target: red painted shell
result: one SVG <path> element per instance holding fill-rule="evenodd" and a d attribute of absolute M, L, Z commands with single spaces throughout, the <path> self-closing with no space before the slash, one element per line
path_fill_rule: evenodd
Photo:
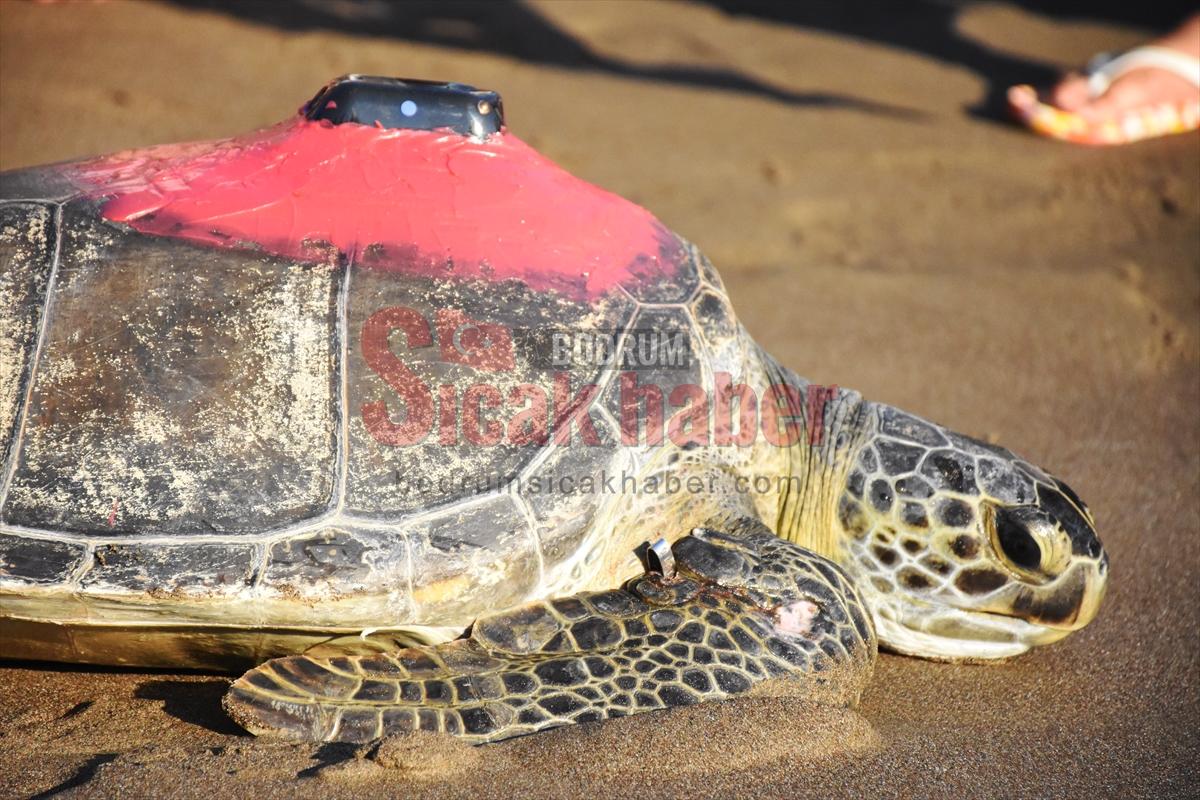
<path fill-rule="evenodd" d="M 555 289 L 579 299 L 594 298 L 631 279 L 670 270 L 675 240 L 647 210 L 570 175 L 508 132 L 479 141 L 448 132 L 389 129 L 353 124 L 336 125 L 298 118 L 244 137 L 124 152 L 76 165 L 70 176 L 94 196 L 105 198 L 102 216 L 144 232 L 223 245 L 255 245 L 272 254 L 304 259 L 315 243 L 329 243 L 352 259 L 372 248 L 397 257 L 370 259 L 375 267 L 401 269 L 417 274 L 500 280 L 516 278 L 535 289 Z"/>

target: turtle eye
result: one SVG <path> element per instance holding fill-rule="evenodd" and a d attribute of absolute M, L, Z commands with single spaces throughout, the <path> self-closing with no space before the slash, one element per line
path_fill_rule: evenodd
<path fill-rule="evenodd" d="M 1042 549 L 1030 528 L 1031 520 L 1028 513 L 1021 513 L 1022 509 L 997 508 L 994 513 L 992 523 L 994 540 L 1001 554 L 1015 566 L 1023 570 L 1032 571 L 1037 570 L 1042 561 Z"/>

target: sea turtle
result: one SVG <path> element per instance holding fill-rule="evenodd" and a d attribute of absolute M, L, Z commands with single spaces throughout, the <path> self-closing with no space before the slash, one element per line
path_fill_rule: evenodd
<path fill-rule="evenodd" d="M 0 457 L 0 640 L 5 658 L 224 669 L 253 666 L 226 694 L 227 711 L 251 732 L 361 742 L 396 730 L 433 729 L 485 742 L 559 725 L 765 690 L 853 703 L 871 672 L 877 646 L 932 659 L 998 659 L 1059 639 L 1093 619 L 1106 586 L 1107 562 L 1087 507 L 1065 484 L 1009 452 L 840 388 L 811 385 L 766 355 L 737 321 L 711 262 L 641 208 L 568 175 L 506 131 L 499 95 L 458 85 L 351 76 L 331 82 L 290 121 L 235 139 L 146 149 L 0 175 Z"/>

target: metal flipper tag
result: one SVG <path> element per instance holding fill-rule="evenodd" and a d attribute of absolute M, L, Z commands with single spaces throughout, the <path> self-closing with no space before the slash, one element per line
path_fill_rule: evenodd
<path fill-rule="evenodd" d="M 675 560 L 671 546 L 663 537 L 650 544 L 646 552 L 647 565 L 650 571 L 660 574 L 667 579 L 675 577 Z"/>

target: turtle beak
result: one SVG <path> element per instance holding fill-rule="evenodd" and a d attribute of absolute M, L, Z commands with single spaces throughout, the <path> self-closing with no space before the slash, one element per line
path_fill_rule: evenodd
<path fill-rule="evenodd" d="M 1089 624 L 1096 616 L 1107 590 L 1108 562 L 1107 555 L 1102 553 L 1097 561 L 1079 561 L 1051 584 L 1034 587 L 1019 584 L 1012 597 L 1007 599 L 1012 615 L 1041 626 L 1066 632 L 1077 630 Z"/>
<path fill-rule="evenodd" d="M 1109 558 L 1096 532 L 1094 519 L 1084 503 L 1072 489 L 1061 481 L 1055 480 L 1056 490 L 1039 485 L 1038 492 L 1040 506 L 1049 511 L 1069 536 L 1071 548 L 1071 567 L 1053 584 L 1054 590 L 1047 593 L 1043 586 L 1041 607 L 1031 607 L 1030 620 L 1052 628 L 1076 630 L 1085 626 L 1095 618 L 1107 589 Z"/>
<path fill-rule="evenodd" d="M 1087 573 L 1088 579 L 1075 624 L 1073 629 L 1082 628 L 1091 622 L 1097 615 L 1102 601 L 1107 592 L 1109 560 L 1107 553 L 1102 551 L 1099 560 L 1090 565 L 1091 569 Z"/>
<path fill-rule="evenodd" d="M 1095 618 L 1107 589 L 1108 557 L 1096 532 L 1093 518 L 1078 496 L 1062 482 L 1055 480 L 1055 487 L 1038 484 L 1038 505 L 993 509 L 986 517 L 994 549 L 1001 562 L 1017 579 L 979 609 L 987 612 L 1016 617 L 1032 624 L 1064 633 L 1082 628 Z"/>

